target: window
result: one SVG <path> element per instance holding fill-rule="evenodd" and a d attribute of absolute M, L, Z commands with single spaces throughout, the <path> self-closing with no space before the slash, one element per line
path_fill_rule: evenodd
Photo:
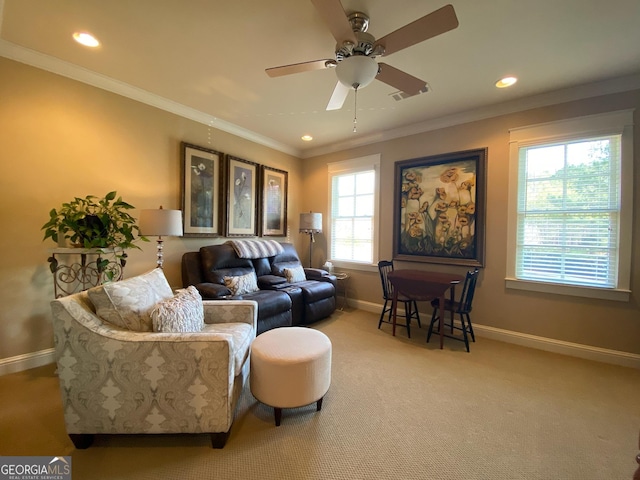
<path fill-rule="evenodd" d="M 378 252 L 378 211 L 379 173 L 379 154 L 341 162 L 332 163 L 328 165 L 329 173 L 330 211 L 329 234 L 330 243 L 329 248 L 331 261 L 337 265 L 348 263 L 352 267 L 358 265 L 369 266 L 377 262 Z"/>
<path fill-rule="evenodd" d="M 507 287 L 620 300 L 628 299 L 630 274 L 632 185 L 632 111 L 624 111 L 511 130 L 510 181 L 509 255 Z"/>

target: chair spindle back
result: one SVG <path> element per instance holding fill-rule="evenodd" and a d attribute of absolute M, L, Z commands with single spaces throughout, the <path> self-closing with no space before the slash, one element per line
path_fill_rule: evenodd
<path fill-rule="evenodd" d="M 383 260 L 378 262 L 378 267 L 382 284 L 383 292 L 383 296 L 385 300 L 392 300 L 393 296 L 393 288 L 391 283 L 388 277 L 388 273 L 392 272 L 394 268 L 392 261 Z"/>
<path fill-rule="evenodd" d="M 472 308 L 472 303 L 474 295 L 479 270 L 477 268 L 473 271 L 467 272 L 463 289 L 461 295 L 459 304 L 458 313 L 469 313 Z"/>

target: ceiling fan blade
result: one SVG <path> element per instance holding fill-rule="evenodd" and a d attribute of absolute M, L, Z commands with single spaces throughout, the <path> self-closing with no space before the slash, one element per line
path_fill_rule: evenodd
<path fill-rule="evenodd" d="M 336 110 L 341 109 L 351 89 L 340 82 L 337 83 L 330 100 L 326 108 L 327 111 Z"/>
<path fill-rule="evenodd" d="M 383 55 L 386 56 L 456 28 L 459 24 L 455 11 L 452 5 L 447 5 L 379 39 L 376 44 L 384 47 L 385 51 Z"/>
<path fill-rule="evenodd" d="M 426 82 L 415 77 L 409 74 L 384 63 L 379 63 L 379 73 L 375 78 L 405 93 L 409 96 L 418 94 L 426 86 Z"/>
<path fill-rule="evenodd" d="M 346 41 L 351 42 L 354 46 L 357 42 L 356 37 L 344 11 L 343 7 L 339 0 L 312 0 L 312 2 L 338 44 L 341 45 Z"/>
<path fill-rule="evenodd" d="M 335 66 L 335 60 L 325 59 L 318 60 L 282 66 L 269 68 L 264 71 L 271 77 L 276 77 L 298 73 L 315 70 L 323 69 Z"/>

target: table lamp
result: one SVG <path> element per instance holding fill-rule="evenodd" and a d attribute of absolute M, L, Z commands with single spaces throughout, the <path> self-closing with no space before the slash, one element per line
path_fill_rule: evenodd
<path fill-rule="evenodd" d="M 158 236 L 157 243 L 157 268 L 163 269 L 163 236 L 182 236 L 183 232 L 182 227 L 182 212 L 179 210 L 165 210 L 161 205 L 159 209 L 145 209 L 141 211 L 139 223 L 140 233 L 145 236 Z"/>
<path fill-rule="evenodd" d="M 315 241 L 314 234 L 322 232 L 322 214 L 309 212 L 310 213 L 300 213 L 300 221 L 299 232 L 301 233 L 310 234 L 309 260 L 309 267 L 312 268 L 312 246 Z"/>

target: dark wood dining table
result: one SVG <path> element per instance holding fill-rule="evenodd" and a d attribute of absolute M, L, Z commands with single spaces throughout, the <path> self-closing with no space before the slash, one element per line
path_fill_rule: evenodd
<path fill-rule="evenodd" d="M 388 277 L 393 287 L 392 313 L 393 311 L 392 330 L 393 336 L 395 336 L 397 305 L 397 298 L 399 293 L 415 301 L 430 301 L 435 299 L 439 299 L 438 309 L 439 311 L 439 322 L 440 348 L 443 349 L 444 331 L 444 320 L 446 293 L 450 290 L 451 308 L 450 312 L 452 323 L 454 314 L 453 309 L 453 302 L 455 298 L 455 286 L 459 283 L 464 280 L 464 276 L 448 273 L 406 269 L 398 269 L 389 273 Z"/>

